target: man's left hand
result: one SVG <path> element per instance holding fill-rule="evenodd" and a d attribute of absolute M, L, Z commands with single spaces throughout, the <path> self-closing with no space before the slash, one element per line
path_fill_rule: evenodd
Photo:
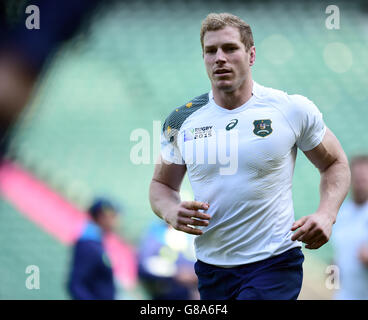
<path fill-rule="evenodd" d="M 328 214 L 316 212 L 316 213 L 306 216 L 305 216 L 294 222 L 291 231 L 297 230 L 292 237 L 291 240 L 296 241 L 294 240 L 301 241 L 307 244 L 304 248 L 311 249 L 317 249 L 326 243 L 327 243 L 331 235 L 332 231 L 333 222 L 331 218 Z"/>

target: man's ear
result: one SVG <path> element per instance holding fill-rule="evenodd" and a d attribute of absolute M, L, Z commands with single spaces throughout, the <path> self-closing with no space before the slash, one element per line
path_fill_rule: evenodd
<path fill-rule="evenodd" d="M 253 66 L 255 62 L 256 56 L 256 50 L 255 46 L 253 46 L 249 49 L 250 53 L 250 66 Z"/>

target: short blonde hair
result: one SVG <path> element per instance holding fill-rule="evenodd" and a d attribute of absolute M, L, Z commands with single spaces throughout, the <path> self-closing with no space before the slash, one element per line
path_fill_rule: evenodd
<path fill-rule="evenodd" d="M 247 23 L 238 17 L 229 13 L 209 13 L 203 21 L 201 27 L 200 34 L 200 38 L 202 49 L 204 49 L 204 44 L 203 42 L 205 33 L 208 31 L 217 31 L 222 29 L 228 26 L 234 27 L 238 29 L 240 34 L 240 41 L 244 44 L 247 51 L 251 48 L 254 44 L 253 36 L 251 28 Z"/>

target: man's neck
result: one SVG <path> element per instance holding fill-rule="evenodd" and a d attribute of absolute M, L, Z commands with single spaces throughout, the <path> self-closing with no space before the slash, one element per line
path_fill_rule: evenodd
<path fill-rule="evenodd" d="M 239 88 L 235 90 L 230 92 L 226 92 L 213 87 L 212 88 L 214 100 L 216 104 L 226 109 L 232 110 L 245 104 L 252 96 L 253 86 L 253 82 L 252 78 L 248 78 L 250 79 L 245 80 L 243 84 Z"/>

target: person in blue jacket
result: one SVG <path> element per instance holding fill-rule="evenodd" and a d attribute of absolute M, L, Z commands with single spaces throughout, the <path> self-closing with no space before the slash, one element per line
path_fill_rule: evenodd
<path fill-rule="evenodd" d="M 113 300 L 115 297 L 115 288 L 113 274 L 110 261 L 105 251 L 103 244 L 103 238 L 104 234 L 112 231 L 116 224 L 117 210 L 112 203 L 105 199 L 96 199 L 88 211 L 91 219 L 87 224 L 81 236 L 77 241 L 74 247 L 70 276 L 68 282 L 68 290 L 73 300 Z"/>

